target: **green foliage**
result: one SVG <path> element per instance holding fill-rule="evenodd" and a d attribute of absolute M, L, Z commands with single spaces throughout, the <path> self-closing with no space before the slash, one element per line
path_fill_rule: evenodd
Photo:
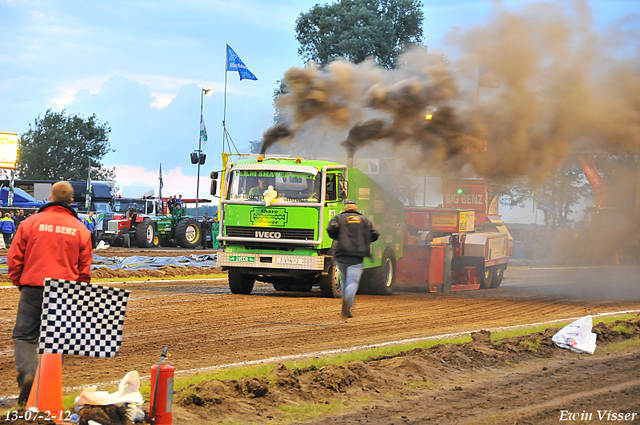
<path fill-rule="evenodd" d="M 277 86 L 274 90 L 273 95 L 274 103 L 273 101 L 274 108 L 274 112 L 273 125 L 276 125 L 284 121 L 284 118 L 279 107 L 277 103 L 277 97 L 287 92 L 287 88 L 284 82 L 284 78 L 276 81 Z"/>
<path fill-rule="evenodd" d="M 261 150 L 262 140 L 260 139 L 256 140 L 253 140 L 249 141 L 249 152 L 253 154 L 260 153 Z"/>
<path fill-rule="evenodd" d="M 340 0 L 334 4 L 316 5 L 307 13 L 302 13 L 296 21 L 296 39 L 300 43 L 299 54 L 306 60 L 312 60 L 322 65 L 325 65 L 341 56 L 354 63 L 361 63 L 368 57 L 373 56 L 378 64 L 390 69 L 395 67 L 395 62 L 402 49 L 414 44 L 420 44 L 422 40 L 422 22 L 423 18 L 422 3 L 418 0 Z"/>
<path fill-rule="evenodd" d="M 86 180 L 88 173 L 89 160 L 91 160 L 91 179 L 96 180 L 113 180 L 115 176 L 115 168 L 108 169 L 102 165 L 101 160 L 107 153 L 111 151 L 108 136 L 111 130 L 107 123 L 103 124 L 99 123 L 95 114 L 85 119 L 78 115 L 66 115 L 64 110 L 58 113 L 48 109 L 43 118 L 37 117 L 33 126 L 29 125 L 29 130 L 20 136 L 17 168 L 17 172 L 20 179 L 43 180 Z"/>
<path fill-rule="evenodd" d="M 575 205 L 579 203 L 582 197 L 589 196 L 590 187 L 577 161 L 572 158 L 559 166 L 556 171 L 548 176 L 546 181 L 542 186 L 534 185 L 529 180 L 523 179 L 502 185 L 496 185 L 493 190 L 501 195 L 501 204 L 511 207 L 523 207 L 525 201 L 540 196 L 547 198 L 551 203 L 557 214 L 555 216 L 545 211 L 545 225 L 554 225 L 563 226 L 571 220 Z M 581 218 L 576 216 L 575 220 Z"/>

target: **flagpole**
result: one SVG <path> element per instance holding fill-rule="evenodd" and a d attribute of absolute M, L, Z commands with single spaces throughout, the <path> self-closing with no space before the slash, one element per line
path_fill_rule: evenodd
<path fill-rule="evenodd" d="M 92 198 L 91 193 L 92 189 L 91 184 L 91 179 L 90 175 L 91 167 L 91 160 L 89 157 L 89 163 L 88 174 L 86 191 L 85 198 L 85 210 L 88 211 L 90 210 L 91 202 Z"/>
<path fill-rule="evenodd" d="M 222 150 L 223 154 L 225 149 L 226 127 L 226 115 L 227 93 L 227 78 L 228 71 L 227 73 L 228 59 L 228 44 L 226 44 L 225 53 L 225 73 L 224 71 L 225 77 L 224 91 L 223 112 L 223 127 Z"/>
<path fill-rule="evenodd" d="M 10 182 L 7 206 L 12 208 L 13 204 L 14 193 L 15 181 L 15 169 L 11 170 Z"/>
<path fill-rule="evenodd" d="M 159 173 L 159 189 L 158 196 L 159 200 L 158 207 L 156 210 L 157 215 L 164 215 L 164 213 L 162 195 L 163 182 L 162 169 L 161 163 L 160 162 Z"/>

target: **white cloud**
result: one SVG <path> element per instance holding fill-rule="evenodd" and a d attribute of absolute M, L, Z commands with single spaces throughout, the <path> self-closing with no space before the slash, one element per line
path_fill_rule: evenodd
<path fill-rule="evenodd" d="M 151 94 L 156 100 L 150 105 L 152 108 L 161 109 L 169 105 L 174 98 L 175 98 L 175 94 L 165 93 L 152 92 Z"/>
<path fill-rule="evenodd" d="M 50 103 L 54 104 L 57 108 L 62 109 L 74 101 L 79 90 L 88 89 L 91 94 L 95 94 L 99 93 L 102 86 L 108 79 L 107 77 L 93 77 L 78 80 L 66 83 L 57 87 L 57 89 L 61 92 L 60 96 L 50 99 Z"/>

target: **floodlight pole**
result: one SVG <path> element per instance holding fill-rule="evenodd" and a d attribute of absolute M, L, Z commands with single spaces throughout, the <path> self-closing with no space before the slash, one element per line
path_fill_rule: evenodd
<path fill-rule="evenodd" d="M 200 128 L 201 128 L 203 119 L 203 100 L 205 89 L 201 87 L 201 119 L 199 124 L 198 151 L 197 175 L 196 199 L 196 209 L 195 214 L 196 222 L 198 219 L 199 197 L 199 190 L 200 168 L 200 157 L 202 152 L 201 150 L 202 136 Z"/>
<path fill-rule="evenodd" d="M 203 133 L 202 135 L 203 127 L 203 100 L 205 93 L 208 97 L 213 90 L 214 89 L 209 89 L 201 88 L 201 112 L 200 129 L 198 146 L 197 163 L 197 176 L 196 199 L 196 210 L 195 214 L 196 220 L 198 220 L 199 198 L 199 189 L 200 169 L 202 153 L 202 145 Z"/>

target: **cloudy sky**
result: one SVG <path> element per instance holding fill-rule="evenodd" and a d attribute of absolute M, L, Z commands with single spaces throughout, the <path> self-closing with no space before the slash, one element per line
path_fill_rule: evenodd
<path fill-rule="evenodd" d="M 204 98 L 204 117 L 210 139 L 203 149 L 209 158 L 202 170 L 201 192 L 207 192 L 209 171 L 221 168 L 223 103 L 225 80 L 225 44 L 229 44 L 259 80 L 239 80 L 237 72 L 228 72 L 226 123 L 229 132 L 240 151 L 247 151 L 250 140 L 258 140 L 271 123 L 273 94 L 277 82 L 291 66 L 302 66 L 294 31 L 295 19 L 316 4 L 318 0 L 297 0 L 281 2 L 258 0 L 183 0 L 179 2 L 164 0 L 117 0 L 98 2 L 71 0 L 0 0 L 2 35 L 0 39 L 0 132 L 23 134 L 37 117 L 49 109 L 87 116 L 95 113 L 100 122 L 108 122 L 112 129 L 110 140 L 114 152 L 105 157 L 106 166 L 117 166 L 117 180 L 125 195 L 136 196 L 142 187 L 157 188 L 158 165 L 162 163 L 165 176 L 165 194 L 181 193 L 186 197 L 195 196 L 197 167 L 190 163 L 188 154 L 198 147 L 200 95 L 201 88 L 214 88 L 214 95 Z M 488 17 L 496 2 L 484 0 L 424 0 L 424 44 L 447 53 L 444 39 L 449 32 L 479 24 Z M 589 4 L 597 28 L 625 18 L 635 18 L 633 25 L 639 25 L 640 2 L 633 0 L 590 0 Z M 516 9 L 523 7 L 526 1 L 503 1 L 501 6 Z"/>

